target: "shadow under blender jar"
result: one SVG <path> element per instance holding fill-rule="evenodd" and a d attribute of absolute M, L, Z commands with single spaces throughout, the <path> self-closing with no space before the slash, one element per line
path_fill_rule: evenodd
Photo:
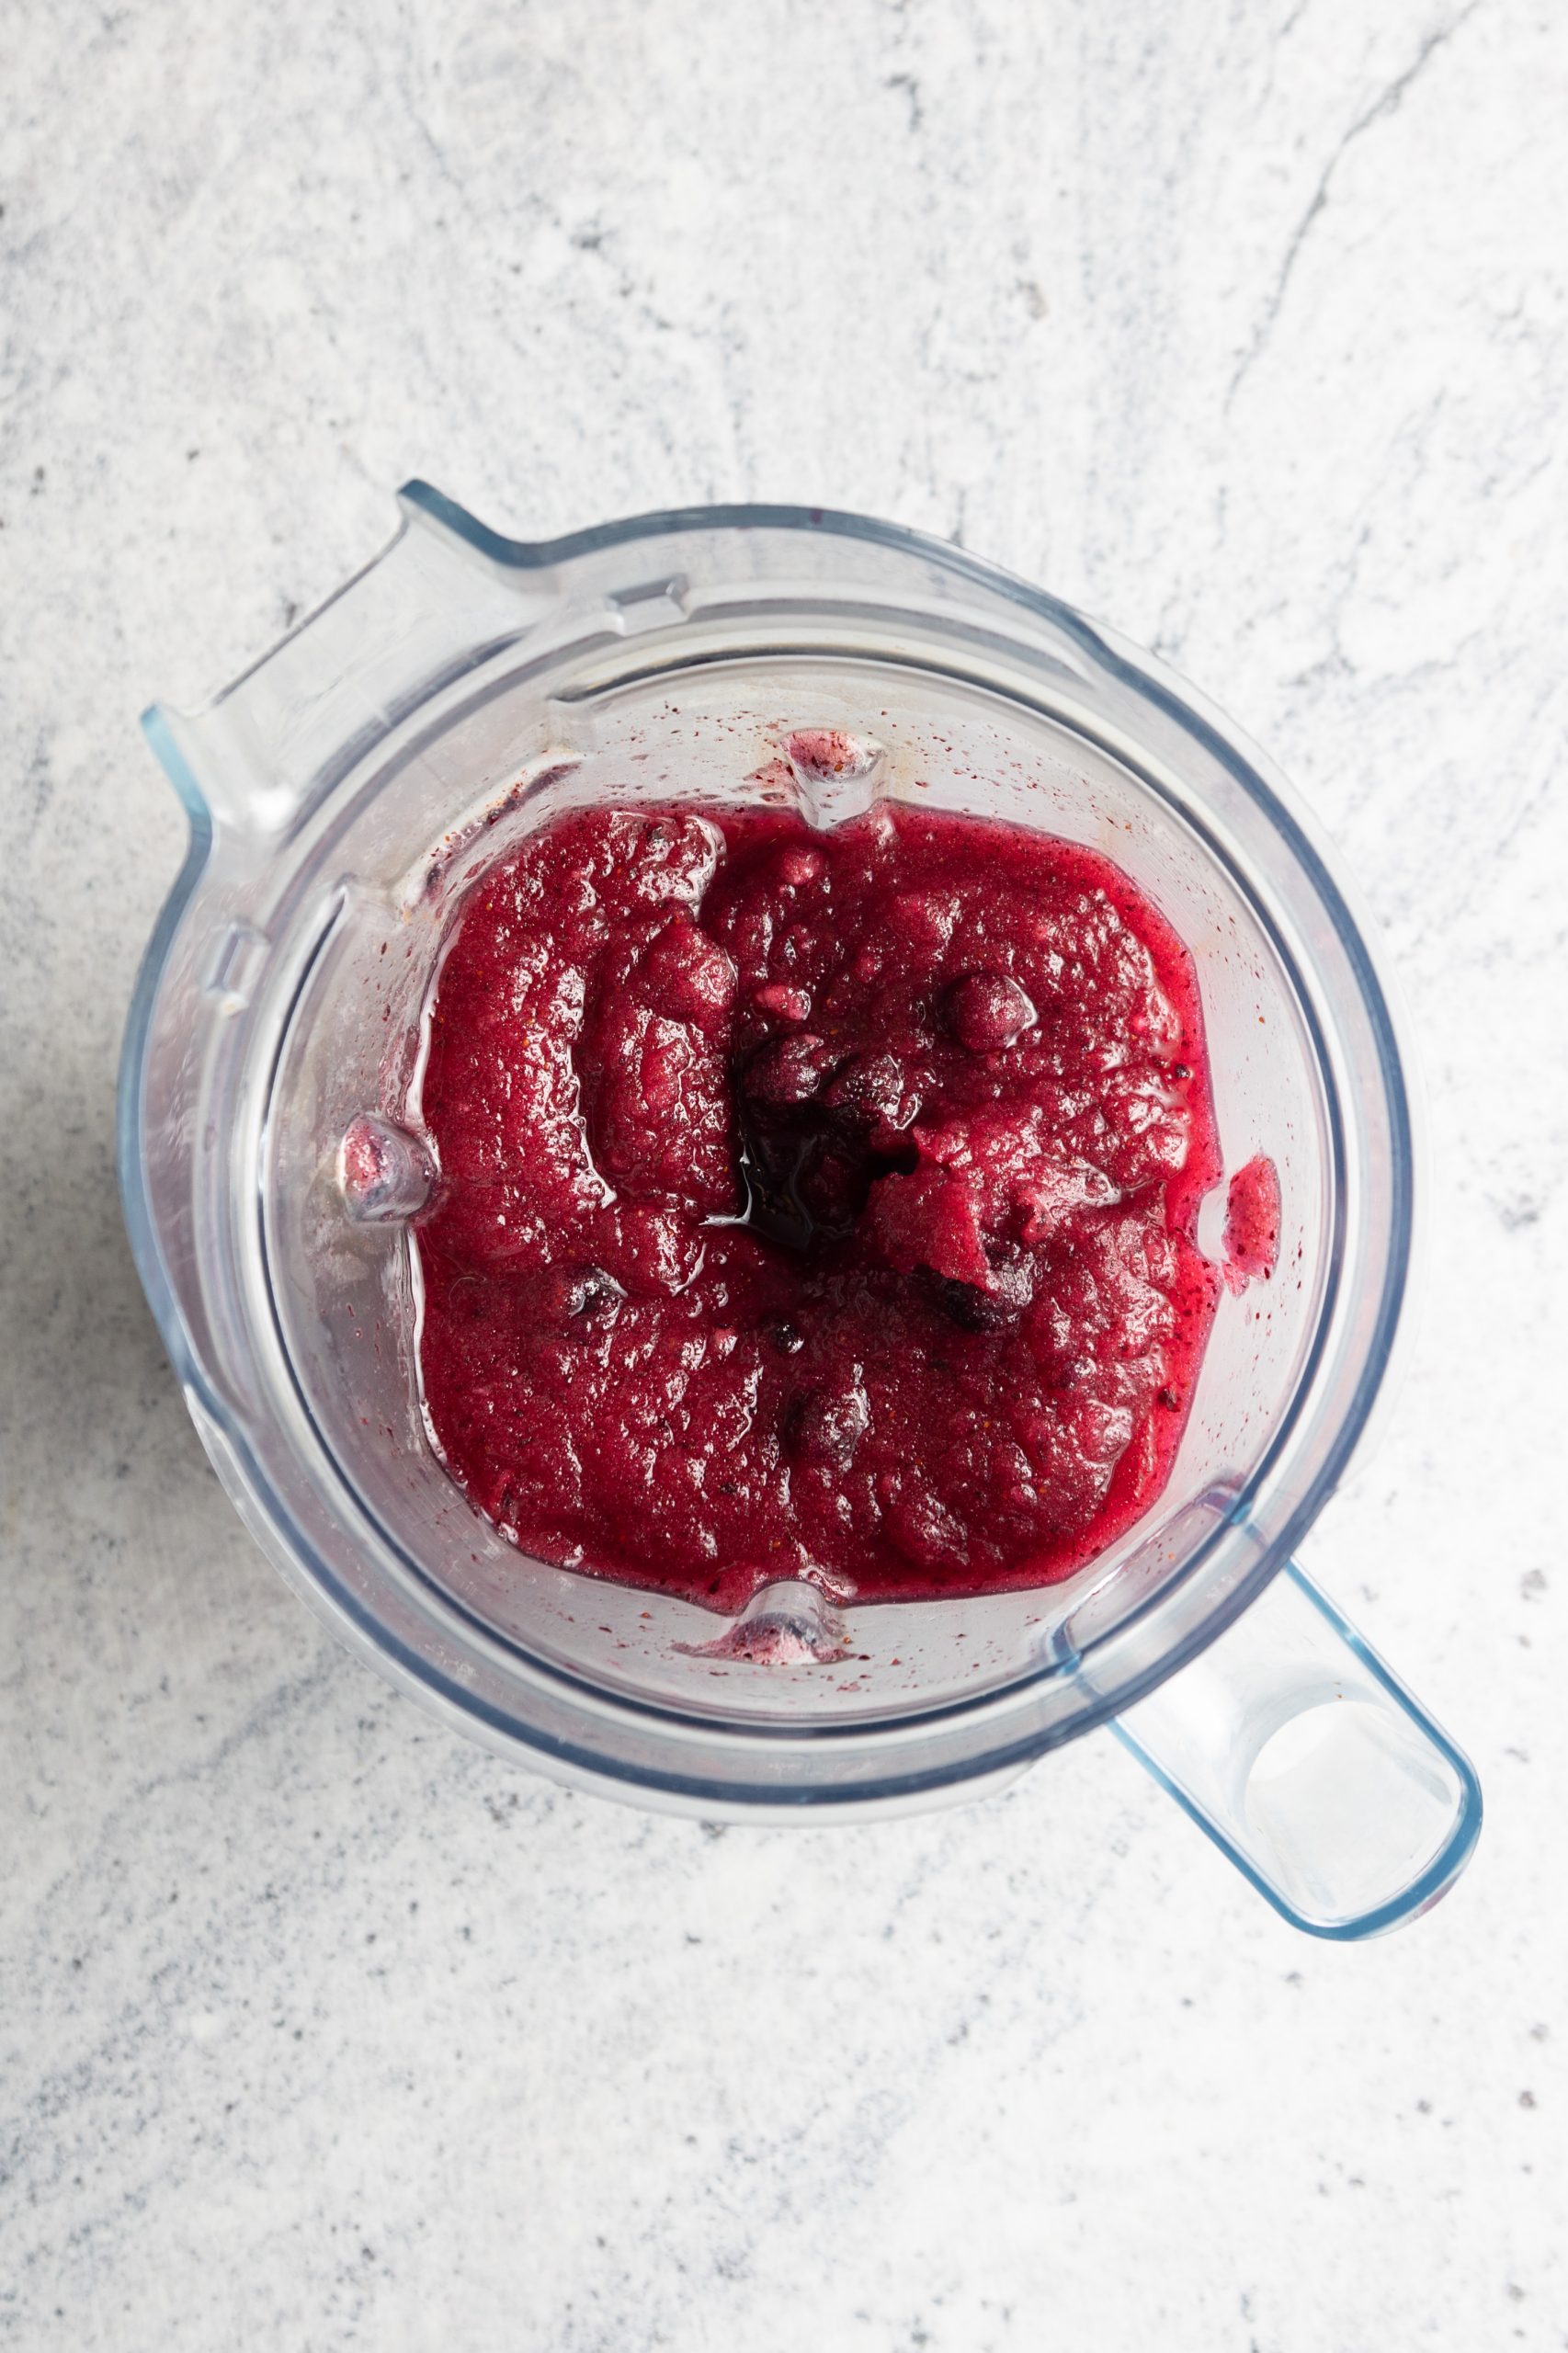
<path fill-rule="evenodd" d="M 119 1148 L 126 1215 L 142 1279 L 209 1455 L 256 1540 L 341 1636 L 447 1721 L 568 1782 L 711 1817 L 858 1816 L 978 1795 L 1105 1720 L 1287 1917 L 1325 1936 L 1362 1936 L 1425 1909 L 1463 1868 L 1480 1824 L 1471 1767 L 1289 1557 L 1343 1474 L 1382 1383 L 1410 1270 L 1413 1142 L 1396 1038 L 1371 953 L 1322 845 L 1261 758 L 1187 688 L 1062 604 L 946 545 L 858 517 L 780 508 L 709 509 L 652 517 L 537 546 L 499 539 L 426 485 L 412 483 L 385 552 L 202 713 L 150 712 L 147 731 L 189 814 L 191 847 L 141 972 L 122 1066 Z M 736 1629 L 688 1603 L 528 1561 L 469 1505 L 431 1450 L 417 1391 L 412 1218 L 433 1177 L 416 1119 L 421 1020 L 457 900 L 475 874 L 557 812 L 597 801 L 732 802 L 777 792 L 780 745 L 805 728 L 842 732 L 857 753 L 836 779 L 797 771 L 798 806 L 827 824 L 883 794 L 1034 825 L 1108 854 L 1172 921 L 1197 960 L 1226 1173 L 1263 1152 L 1278 1168 L 1283 1216 L 1275 1278 L 1222 1296 L 1173 1476 L 1142 1522 L 1066 1583 L 974 1598 L 835 1608 L 806 1583 L 765 1587 Z M 1219 1256 L 1224 1186 L 1204 1204 L 1199 1240 Z"/>

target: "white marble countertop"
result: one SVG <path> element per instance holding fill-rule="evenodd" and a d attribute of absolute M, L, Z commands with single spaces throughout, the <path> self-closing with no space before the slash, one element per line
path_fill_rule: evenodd
<path fill-rule="evenodd" d="M 695 0 L 96 8 L 15 12 L 0 115 L 0 1016 L 1 1444 L 0 2341 L 36 2352 L 338 2347 L 985 2353 L 1472 2353 L 1568 2346 L 1568 1894 L 1562 1864 L 1568 1574 L 1564 1539 L 1568 489 L 1568 28 L 1539 2 L 914 0 L 717 9 Z M 110 1144 L 116 1049 L 136 960 L 181 851 L 177 811 L 134 729 L 142 702 L 199 699 L 382 541 L 393 483 L 420 472 L 502 527 L 537 534 L 665 504 L 767 496 L 858 507 L 959 538 L 1158 647 L 1271 748 L 1347 851 L 1403 982 L 1431 1096 L 1430 1247 L 1423 1331 L 1381 1453 L 1318 1526 L 1305 1557 L 1475 1756 L 1491 1811 L 1471 1872 L 1429 1920 L 1369 1948 L 1329 1949 L 1290 1933 L 1103 1737 L 1078 1745 L 991 1804 L 879 1828 L 712 1833 L 562 1793 L 446 1734 L 330 1645 L 253 1549 L 206 1466 L 138 1291 L 119 1222 Z"/>

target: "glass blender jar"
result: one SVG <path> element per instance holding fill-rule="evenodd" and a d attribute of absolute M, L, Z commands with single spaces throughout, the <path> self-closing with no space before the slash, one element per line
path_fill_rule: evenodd
<path fill-rule="evenodd" d="M 207 1451 L 257 1541 L 342 1638 L 449 1722 L 572 1784 L 715 1819 L 858 1816 L 979 1795 L 1105 1721 L 1289 1920 L 1325 1937 L 1362 1937 L 1420 1912 L 1453 1883 L 1479 1832 L 1481 1795 L 1470 1764 L 1290 1557 L 1350 1462 L 1385 1379 L 1410 1271 L 1413 1194 L 1411 1116 L 1386 992 L 1326 850 L 1262 758 L 1185 686 L 1059 602 L 943 543 L 853 516 L 755 506 L 659 514 L 536 545 L 501 539 L 426 484 L 412 483 L 386 551 L 201 713 L 149 712 L 146 730 L 190 817 L 190 850 L 149 946 L 128 1025 L 119 1103 L 119 1161 L 127 1222 L 142 1278 Z M 744 801 L 795 730 L 835 729 L 864 751 L 831 785 L 799 775 L 803 813 L 825 824 L 891 794 L 1041 827 L 1108 854 L 1172 920 L 1198 963 L 1227 1171 L 1265 1152 L 1277 1165 L 1284 1206 L 1277 1275 L 1222 1299 L 1172 1479 L 1145 1518 L 1075 1577 L 1026 1593 L 839 1608 L 805 1582 L 767 1586 L 733 1624 L 685 1602 L 525 1560 L 467 1503 L 429 1445 L 414 1360 L 417 1285 L 409 1233 L 436 1177 L 415 1113 L 422 1018 L 457 898 L 478 872 L 554 812 L 597 800 Z M 1206 1202 L 1199 1240 L 1217 1257 L 1224 1188 Z"/>

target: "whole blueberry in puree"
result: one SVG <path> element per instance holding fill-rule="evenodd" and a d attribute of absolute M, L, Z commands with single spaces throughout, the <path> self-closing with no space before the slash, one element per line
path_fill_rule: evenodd
<path fill-rule="evenodd" d="M 545 825 L 472 887 L 439 974 L 422 1104 L 441 1180 L 415 1232 L 426 1292 L 419 1366 L 431 1425 L 447 1464 L 478 1506 L 527 1552 L 732 1611 L 773 1579 L 808 1575 L 846 1597 L 903 1599 L 1049 1583 L 1090 1559 L 1149 1505 L 1167 1477 L 1214 1311 L 1218 1278 L 1192 1239 L 1198 1202 L 1220 1172 L 1192 960 L 1165 920 L 1113 864 L 1085 847 L 1017 827 L 892 804 L 824 833 L 779 811 L 594 808 Z"/>

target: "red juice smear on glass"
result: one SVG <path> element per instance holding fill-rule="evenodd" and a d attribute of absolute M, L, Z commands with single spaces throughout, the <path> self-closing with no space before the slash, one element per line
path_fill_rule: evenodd
<path fill-rule="evenodd" d="M 1271 1278 L 1278 1258 L 1281 1213 L 1280 1188 L 1274 1162 L 1258 1154 L 1233 1176 L 1229 1184 L 1224 1237 L 1224 1279 L 1232 1292 L 1240 1292 L 1251 1279 Z"/>

